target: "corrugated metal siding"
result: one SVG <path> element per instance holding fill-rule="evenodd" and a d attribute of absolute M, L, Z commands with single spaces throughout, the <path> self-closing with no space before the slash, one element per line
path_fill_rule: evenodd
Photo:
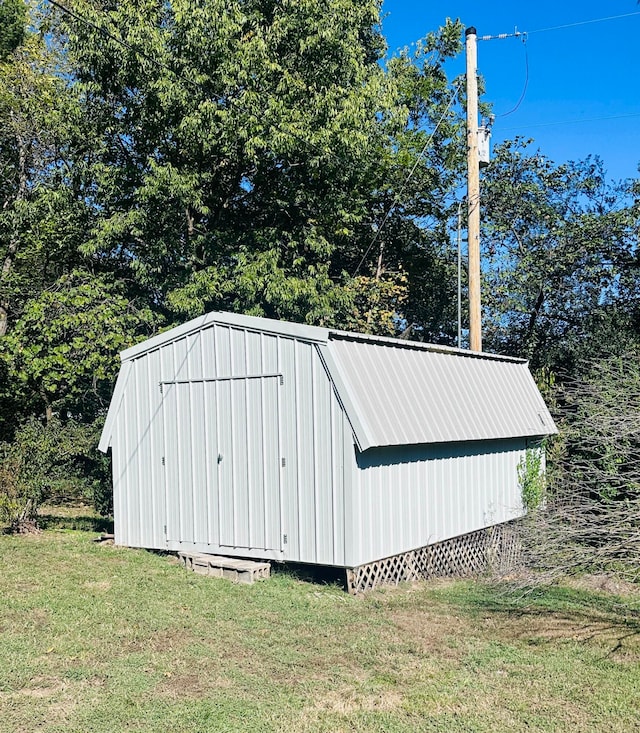
<path fill-rule="evenodd" d="M 352 463 L 353 494 L 349 503 L 346 525 L 354 530 L 347 547 L 346 566 L 355 566 L 507 521 L 523 515 L 520 489 L 517 478 L 517 465 L 525 454 L 526 441 L 522 439 L 478 444 L 380 448 L 357 454 Z"/>
<path fill-rule="evenodd" d="M 111 428 L 114 463 L 114 510 L 117 543 L 133 546 L 227 552 L 238 555 L 279 557 L 304 562 L 342 565 L 344 557 L 344 488 L 345 474 L 341 446 L 350 429 L 313 343 L 216 323 L 177 339 L 163 341 L 156 350 L 142 351 L 129 362 L 131 372 Z"/>
<path fill-rule="evenodd" d="M 172 542 L 216 545 L 235 549 L 280 550 L 280 454 L 278 440 L 278 378 L 272 376 L 165 384 L 163 407 L 167 443 L 165 449 L 165 476 L 169 510 L 167 518 L 167 541 Z"/>
<path fill-rule="evenodd" d="M 117 416 L 114 432 L 113 457 L 114 492 L 114 515 L 122 519 L 115 525 L 115 540 L 120 544 L 147 547 L 158 547 L 164 540 L 162 533 L 165 516 L 165 503 L 160 464 L 155 458 L 162 455 L 162 417 L 159 410 L 160 404 L 159 381 L 160 367 L 157 354 L 152 354 L 138 365 L 132 365 Z"/>
<path fill-rule="evenodd" d="M 219 313 L 155 338 L 150 348 L 141 345 L 128 352 L 101 444 L 113 446 L 115 531 L 118 544 L 155 548 L 186 549 L 343 566 L 357 565 L 508 520 L 522 513 L 516 467 L 525 450 L 525 440 L 514 435 L 536 436 L 555 430 L 524 362 L 405 347 L 401 344 L 337 333 L 327 343 L 328 331 L 286 324 L 277 333 L 277 323 L 269 321 L 265 331 L 258 330 L 263 319 L 233 316 L 224 324 Z M 385 446 L 358 452 L 355 439 L 360 447 Z"/>
<path fill-rule="evenodd" d="M 279 345 L 280 362 L 285 384 L 282 394 L 282 412 L 281 423 L 283 454 L 286 464 L 283 470 L 283 534 L 287 534 L 287 543 L 283 547 L 287 559 L 309 563 L 342 565 L 344 556 L 344 473 L 340 467 L 341 460 L 334 466 L 331 458 L 338 450 L 335 442 L 341 440 L 346 421 L 314 344 L 288 339 L 281 339 Z"/>
<path fill-rule="evenodd" d="M 365 434 L 362 449 L 379 446 L 483 440 L 542 435 L 555 432 L 555 426 L 525 363 L 465 356 L 452 353 L 442 353 L 341 337 L 329 340 L 328 348 Z"/>

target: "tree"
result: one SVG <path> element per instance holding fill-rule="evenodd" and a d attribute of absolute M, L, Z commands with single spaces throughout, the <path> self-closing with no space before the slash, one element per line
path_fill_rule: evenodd
<path fill-rule="evenodd" d="M 460 25 L 451 23 L 428 37 L 413 59 L 405 54 L 384 69 L 379 64 L 384 45 L 378 29 L 379 9 L 376 0 L 280 3 L 257 0 L 197 4 L 183 0 L 166 3 L 148 2 L 77 6 L 85 17 L 126 43 L 126 47 L 83 23 L 62 19 L 69 39 L 68 55 L 91 127 L 92 200 L 100 216 L 85 250 L 134 282 L 170 320 L 218 308 L 316 323 L 359 323 L 388 330 L 389 320 L 368 317 L 376 308 L 387 312 L 409 302 L 398 287 L 420 300 L 427 275 L 408 264 L 425 252 L 421 265 L 440 267 L 442 230 L 430 235 L 416 217 L 440 218 L 442 200 L 453 185 L 459 133 L 455 115 L 447 110 L 451 93 L 442 64 L 460 48 Z M 379 224 L 429 135 L 439 117 L 443 120 L 400 205 L 396 206 L 375 249 L 369 247 Z M 441 308 L 415 308 L 410 315 L 431 331 L 441 332 Z M 388 278 L 394 286 L 359 287 L 355 274 L 375 282 Z M 397 313 L 392 321 L 397 329 L 405 314 Z"/>
<path fill-rule="evenodd" d="M 109 512 L 111 499 L 110 480 L 104 458 L 97 453 L 97 444 L 118 366 L 117 354 L 151 331 L 155 322 L 148 308 L 136 309 L 124 295 L 122 285 L 86 272 L 74 271 L 26 302 L 20 316 L 0 342 L 0 368 L 6 375 L 14 403 L 27 418 L 10 422 L 13 440 L 0 441 L 0 520 L 18 529 L 31 525 L 42 502 L 53 497 L 81 497 L 92 500 L 100 511 Z"/>
<path fill-rule="evenodd" d="M 539 153 L 530 154 L 524 141 L 514 141 L 499 147 L 486 174 L 484 189 L 484 209 L 485 277 L 484 290 L 486 341 L 493 350 L 529 357 L 536 368 L 543 366 L 571 371 L 580 360 L 597 348 L 604 352 L 628 348 L 635 338 L 640 310 L 640 275 L 636 239 L 638 219 L 629 185 L 615 186 L 608 184 L 602 162 L 596 159 L 556 165 Z"/>
<path fill-rule="evenodd" d="M 27 18 L 26 6 L 23 0 L 2 0 L 0 7 L 0 62 L 5 61 L 8 56 L 16 50 L 23 42 L 25 35 L 25 30 Z"/>
<path fill-rule="evenodd" d="M 111 387 L 118 369 L 117 354 L 151 331 L 154 324 L 153 317 L 148 308 L 135 309 L 122 293 L 122 286 L 86 272 L 76 271 L 60 278 L 55 284 L 27 302 L 20 317 L 2 341 L 0 353 L 13 386 L 36 415 L 44 414 L 48 423 L 55 415 L 91 423 L 104 411 L 109 402 Z"/>
<path fill-rule="evenodd" d="M 0 62 L 0 338 L 8 331 L 11 318 L 19 314 L 25 301 L 63 273 L 81 264 L 85 258 L 78 251 L 91 217 L 70 157 L 72 119 L 78 115 L 77 101 L 61 77 L 64 69 L 56 49 L 48 46 L 44 30 L 20 36 L 22 44 L 13 48 L 12 53 Z"/>

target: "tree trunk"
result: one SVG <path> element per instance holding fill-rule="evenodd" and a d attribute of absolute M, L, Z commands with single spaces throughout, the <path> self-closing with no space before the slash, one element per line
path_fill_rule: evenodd
<path fill-rule="evenodd" d="M 377 263 L 375 279 L 377 281 L 379 281 L 382 275 L 383 271 L 383 261 L 384 243 L 381 243 L 380 245 L 378 258 Z"/>
<path fill-rule="evenodd" d="M 45 415 L 46 425 L 48 426 L 51 422 L 53 418 L 53 410 L 47 394 L 44 390 L 40 390 L 40 394 L 45 406 Z"/>

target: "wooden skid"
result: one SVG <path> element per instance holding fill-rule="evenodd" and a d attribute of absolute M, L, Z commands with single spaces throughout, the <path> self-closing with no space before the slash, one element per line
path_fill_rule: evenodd
<path fill-rule="evenodd" d="M 489 569 L 503 573 L 516 566 L 520 555 L 520 547 L 516 528 L 510 524 L 502 524 L 430 545 L 354 568 L 347 569 L 347 584 L 349 592 L 354 594 L 375 588 L 380 585 L 438 577 L 461 577 L 477 575 Z"/>
<path fill-rule="evenodd" d="M 265 579 L 270 577 L 270 563 L 262 562 L 198 553 L 179 552 L 178 556 L 185 567 L 199 574 L 215 577 L 221 577 L 236 582 L 250 584 L 259 579 Z"/>

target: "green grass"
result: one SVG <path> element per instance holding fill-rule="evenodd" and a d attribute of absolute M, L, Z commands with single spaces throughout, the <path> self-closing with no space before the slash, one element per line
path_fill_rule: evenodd
<path fill-rule="evenodd" d="M 434 582 L 375 592 L 358 599 L 348 596 L 338 586 L 313 584 L 282 572 L 253 586 L 239 586 L 189 573 L 163 555 L 94 544 L 92 533 L 56 527 L 34 536 L 0 536 L 0 732 L 190 732 L 419 731 L 599 731 L 628 733 L 640 728 L 640 595 L 621 597 L 569 587 L 556 587 L 526 595 L 472 582 Z"/>

